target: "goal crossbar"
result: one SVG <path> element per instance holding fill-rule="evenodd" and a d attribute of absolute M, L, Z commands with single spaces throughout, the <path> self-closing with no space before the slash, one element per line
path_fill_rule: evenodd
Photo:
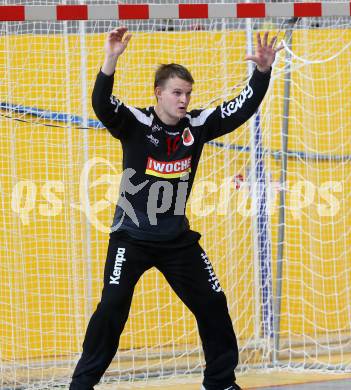
<path fill-rule="evenodd" d="M 306 2 L 260 3 L 240 2 L 242 3 L 225 3 L 179 4 L 124 4 L 112 5 L 108 4 L 94 5 L 11 5 L 0 5 L 0 21 L 23 21 L 88 20 L 136 20 L 159 19 L 201 19 L 224 18 L 256 18 L 283 17 L 287 18 L 346 16 L 351 16 L 351 9 L 350 2 Z"/>

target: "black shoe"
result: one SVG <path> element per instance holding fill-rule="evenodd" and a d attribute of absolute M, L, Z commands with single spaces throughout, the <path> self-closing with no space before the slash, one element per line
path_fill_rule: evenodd
<path fill-rule="evenodd" d="M 69 389 L 70 390 L 94 390 L 94 388 L 92 387 L 85 387 L 81 385 L 76 385 L 78 384 L 71 383 Z"/>
<path fill-rule="evenodd" d="M 233 383 L 235 384 L 229 387 L 224 389 L 225 390 L 242 390 L 240 386 L 235 383 Z"/>
<path fill-rule="evenodd" d="M 243 390 L 238 384 L 234 383 L 235 384 L 220 390 Z M 206 389 L 202 384 L 202 386 L 201 390 L 206 390 Z"/>

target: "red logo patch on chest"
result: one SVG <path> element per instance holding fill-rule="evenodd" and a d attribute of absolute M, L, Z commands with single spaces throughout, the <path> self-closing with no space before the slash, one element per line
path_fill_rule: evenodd
<path fill-rule="evenodd" d="M 194 142 L 194 138 L 189 128 L 185 128 L 182 134 L 183 143 L 185 146 L 189 146 L 193 144 Z"/>

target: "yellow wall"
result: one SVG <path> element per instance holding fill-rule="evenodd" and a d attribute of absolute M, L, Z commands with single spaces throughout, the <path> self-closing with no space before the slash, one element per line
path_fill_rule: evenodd
<path fill-rule="evenodd" d="M 46 127 L 36 117 L 25 116 L 25 123 L 0 117 L 1 187 L 2 200 L 0 285 L 1 289 L 0 350 L 6 359 L 64 355 L 79 351 L 88 319 L 99 298 L 108 236 L 91 225 L 88 247 L 85 214 L 75 206 L 80 203 L 80 177 L 86 158 L 84 154 L 85 142 L 88 146 L 88 159 L 99 158 L 110 163 L 110 168 L 101 160 L 91 171 L 90 184 L 105 175 L 114 175 L 121 171 L 121 150 L 119 144 L 103 130 L 67 128 Z M 301 158 L 289 158 L 282 315 L 282 332 L 284 336 L 314 335 L 349 328 L 350 269 L 349 265 L 350 221 L 350 162 L 313 161 Z M 224 180 L 240 173 L 245 177 L 250 163 L 248 152 L 206 146 L 188 209 L 193 228 L 205 234 L 202 241 L 227 293 L 235 328 L 241 342 L 254 338 L 255 310 L 252 222 L 243 205 L 250 208 L 250 197 L 246 203 L 247 185 L 239 189 L 229 184 L 230 201 L 226 213 L 221 206 L 228 186 Z M 203 106 L 231 91 L 231 86 L 241 83 L 245 74 L 245 32 L 210 33 L 206 32 L 185 32 L 181 33 L 135 33 L 126 54 L 119 61 L 115 93 L 128 104 L 144 106 L 153 104 L 152 77 L 158 63 L 179 62 L 190 68 L 196 81 L 191 107 Z M 59 36 L 28 36 L 0 37 L 0 101 L 82 115 L 81 49 L 78 35 L 70 35 L 67 40 Z M 349 49 L 328 63 L 297 67 L 293 70 L 289 128 L 289 150 L 325 154 L 332 156 L 350 155 Z M 160 275 L 150 270 L 137 286 L 130 319 L 121 341 L 121 348 L 168 345 L 175 339 L 180 344 L 196 343 L 197 333 L 193 318 L 177 300 Z M 277 76 L 262 108 L 263 143 L 266 148 L 279 151 L 283 95 L 283 58 L 282 54 L 276 66 Z M 103 34 L 86 36 L 88 100 L 85 107 L 90 118 L 94 117 L 89 98 L 96 74 L 102 61 Z M 295 53 L 306 57 L 312 52 L 320 59 L 320 51 L 314 43 L 329 39 L 328 30 L 294 32 Z M 318 204 L 327 205 L 321 187 L 331 180 L 341 183 L 341 191 L 334 193 L 340 208 L 333 216 L 319 216 Z M 59 209 L 50 216 L 45 215 L 45 196 L 43 192 L 48 181 L 53 181 Z M 245 126 L 219 140 L 227 144 L 249 145 L 249 127 Z M 278 220 L 278 195 L 272 206 L 271 223 L 273 266 L 275 272 Z M 109 187 L 106 181 L 89 189 L 90 204 L 103 200 Z M 273 182 L 279 181 L 280 161 L 266 156 L 265 163 Z M 99 220 L 106 228 L 112 220 L 114 207 L 111 203 L 98 213 Z M 301 208 L 293 207 L 302 202 L 307 180 L 313 190 L 313 201 Z M 204 181 L 207 189 L 210 182 L 218 187 L 208 193 L 203 204 L 195 199 Z M 351 37 L 349 32 L 339 31 L 341 39 L 333 41 L 334 52 L 338 52 Z M 89 267 L 87 261 L 89 250 L 91 254 L 92 289 L 91 304 L 87 305 Z M 17 205 L 14 188 L 23 182 L 26 189 Z M 217 209 L 205 216 L 198 215 L 203 206 L 213 206 Z M 15 211 L 28 206 L 30 211 L 22 214 Z M 32 208 L 25 204 L 31 196 L 33 200 Z"/>

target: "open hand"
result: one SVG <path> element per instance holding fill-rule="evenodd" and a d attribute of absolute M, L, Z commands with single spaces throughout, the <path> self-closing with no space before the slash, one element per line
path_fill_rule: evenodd
<path fill-rule="evenodd" d="M 125 33 L 129 30 L 125 27 L 121 26 L 109 32 L 105 43 L 105 52 L 107 56 L 114 56 L 118 57 L 123 53 L 127 46 L 132 36 L 131 34 L 127 34 Z"/>
<path fill-rule="evenodd" d="M 277 36 L 274 36 L 268 45 L 268 32 L 265 32 L 263 39 L 263 43 L 262 44 L 260 33 L 257 33 L 257 44 L 256 49 L 254 55 L 247 55 L 244 60 L 250 60 L 256 63 L 258 70 L 262 72 L 268 72 L 275 59 L 276 53 L 285 47 L 282 45 L 275 47 L 276 39 L 277 41 Z"/>

